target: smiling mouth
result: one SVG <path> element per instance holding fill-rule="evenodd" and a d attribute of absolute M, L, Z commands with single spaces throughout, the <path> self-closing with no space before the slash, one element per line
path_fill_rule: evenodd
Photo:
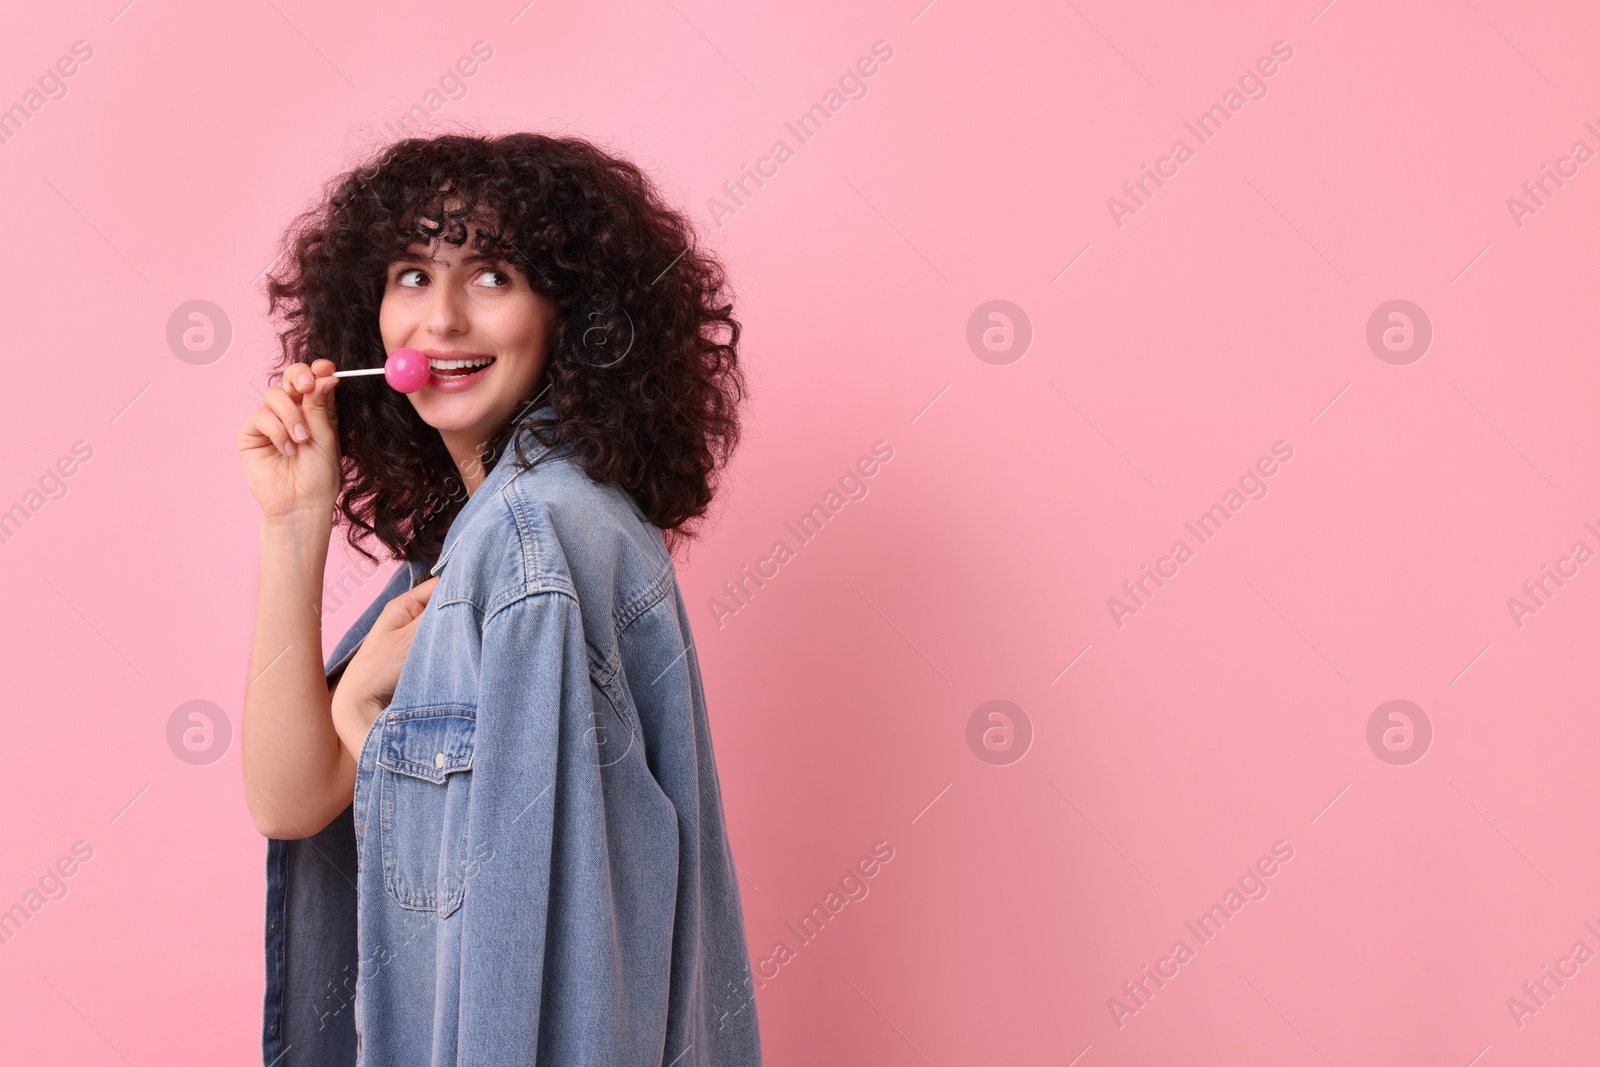
<path fill-rule="evenodd" d="M 480 372 L 496 360 L 493 356 L 478 357 L 448 360 L 430 358 L 428 362 L 430 371 L 434 376 L 444 379 L 469 376 Z"/>

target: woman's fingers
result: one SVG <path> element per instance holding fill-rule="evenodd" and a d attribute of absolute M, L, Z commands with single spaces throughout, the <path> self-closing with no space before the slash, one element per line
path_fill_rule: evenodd
<path fill-rule="evenodd" d="M 433 591 L 439 581 L 438 577 L 434 576 L 413 587 L 396 600 L 404 602 L 402 611 L 409 621 L 413 621 L 420 616 L 430 599 Z"/>
<path fill-rule="evenodd" d="M 439 576 L 434 576 L 409 590 L 407 594 L 411 598 L 415 606 L 414 613 L 406 625 L 413 630 L 420 623 L 420 619 L 439 581 Z M 410 639 L 408 635 L 408 647 Z"/>
<path fill-rule="evenodd" d="M 305 398 L 303 406 L 307 421 L 311 426 L 314 437 L 331 443 L 335 439 L 336 413 L 333 394 L 339 380 L 331 377 L 331 369 L 328 374 L 317 376 L 314 385 Z M 331 368 L 329 361 L 319 359 L 318 364 L 325 363 Z"/>
<path fill-rule="evenodd" d="M 282 421 L 275 412 L 264 404 L 254 411 L 246 420 L 244 431 L 248 437 L 270 441 L 273 447 L 286 454 L 293 454 L 293 443 Z"/>
<path fill-rule="evenodd" d="M 311 432 L 301 405 L 279 386 L 270 387 L 263 395 L 263 405 L 271 411 L 281 422 L 291 442 L 308 442 L 311 438 Z M 295 449 L 291 447 L 284 450 L 288 454 L 292 454 Z"/>
<path fill-rule="evenodd" d="M 332 376 L 336 368 L 331 360 L 320 358 L 309 365 L 299 362 L 290 365 L 284 371 L 280 388 L 285 395 L 299 406 L 304 413 L 297 421 L 307 426 L 305 436 L 295 435 L 295 439 L 302 442 L 318 439 L 331 440 L 336 421 L 331 394 L 338 380 Z M 322 385 L 325 379 L 331 384 Z"/>
<path fill-rule="evenodd" d="M 373 628 L 401 630 L 419 619 L 439 580 L 438 576 L 434 576 L 389 601 L 382 610 Z"/>
<path fill-rule="evenodd" d="M 310 367 L 304 363 L 296 362 L 285 369 L 279 386 L 290 399 L 298 402 L 303 394 L 309 391 L 314 382 L 314 376 Z"/>

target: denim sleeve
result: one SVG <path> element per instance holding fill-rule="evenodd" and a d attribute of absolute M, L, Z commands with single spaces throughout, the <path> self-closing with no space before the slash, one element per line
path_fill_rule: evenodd
<path fill-rule="evenodd" d="M 685 1011 L 684 988 L 673 989 L 672 962 L 679 851 L 678 813 L 649 770 L 624 686 L 609 684 L 611 665 L 594 663 L 577 601 L 564 590 L 526 594 L 485 619 L 482 633 L 471 791 L 468 803 L 468 884 L 461 907 L 459 1061 L 463 1065 L 602 1063 L 610 1065 L 661 1065 L 690 1050 L 666 1047 L 670 1016 Z"/>

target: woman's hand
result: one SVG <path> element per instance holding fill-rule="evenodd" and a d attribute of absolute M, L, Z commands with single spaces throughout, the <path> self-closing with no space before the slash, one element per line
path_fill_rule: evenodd
<path fill-rule="evenodd" d="M 269 387 L 260 406 L 246 420 L 238 435 L 238 448 L 247 484 L 260 506 L 264 522 L 292 521 L 302 518 L 312 522 L 332 522 L 332 511 L 342 479 L 336 415 L 332 394 L 338 380 L 332 376 L 335 366 L 329 359 L 318 359 L 310 366 L 298 362 L 286 369 L 281 385 Z"/>
<path fill-rule="evenodd" d="M 391 701 L 421 616 L 438 582 L 438 577 L 432 577 L 386 604 L 337 682 L 332 698 L 332 713 L 335 727 L 351 757 L 357 759 L 370 726 Z"/>

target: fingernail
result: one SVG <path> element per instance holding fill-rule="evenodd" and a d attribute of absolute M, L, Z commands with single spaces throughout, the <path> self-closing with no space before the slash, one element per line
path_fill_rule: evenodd
<path fill-rule="evenodd" d="M 296 445 L 294 441 L 290 440 L 284 442 L 284 450 L 286 454 L 293 454 L 296 449 Z"/>
<path fill-rule="evenodd" d="M 298 379 L 297 384 L 302 389 L 309 389 L 313 384 L 313 379 L 311 375 L 302 373 Z"/>
<path fill-rule="evenodd" d="M 291 431 L 296 440 L 303 441 L 307 440 L 309 435 L 307 429 L 304 424 L 296 423 Z"/>

